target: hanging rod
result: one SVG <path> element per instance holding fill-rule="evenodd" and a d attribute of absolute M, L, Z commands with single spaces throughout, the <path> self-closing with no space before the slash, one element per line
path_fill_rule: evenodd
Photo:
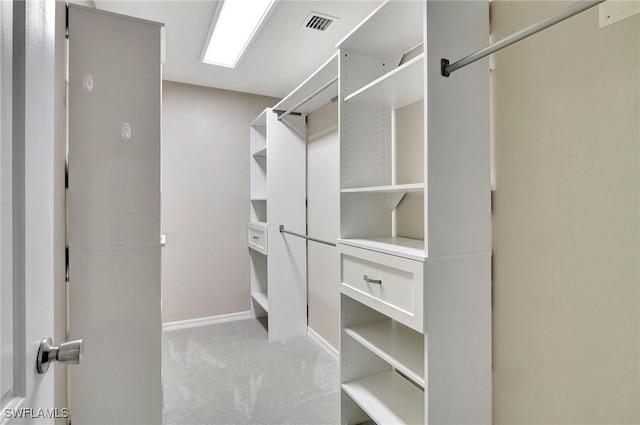
<path fill-rule="evenodd" d="M 284 225 L 280 225 L 278 230 L 282 233 L 285 233 L 312 241 L 328 245 L 335 247 L 337 245 L 334 243 L 330 242 L 311 237 L 286 230 L 284 229 Z"/>
<path fill-rule="evenodd" d="M 286 116 L 292 113 L 296 109 L 302 105 L 306 103 L 319 94 L 327 88 L 338 80 L 338 76 L 335 77 L 315 91 L 286 111 L 278 116 L 278 120 L 282 120 Z"/>
<path fill-rule="evenodd" d="M 493 53 L 511 45 L 571 17 L 602 3 L 607 0 L 580 0 L 557 13 L 541 21 L 523 29 L 501 40 L 471 54 L 451 64 L 446 58 L 441 59 L 441 75 L 444 77 L 449 77 L 451 73 L 483 58 Z"/>

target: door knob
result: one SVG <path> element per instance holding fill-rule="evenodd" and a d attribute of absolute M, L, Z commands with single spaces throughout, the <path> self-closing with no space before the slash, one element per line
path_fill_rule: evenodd
<path fill-rule="evenodd" d="M 53 346 L 51 338 L 46 338 L 41 341 L 37 357 L 37 369 L 38 373 L 43 374 L 47 372 L 50 364 L 57 361 L 64 364 L 78 364 L 82 361 L 83 343 L 82 339 L 75 340 L 66 342 L 57 347 Z"/>

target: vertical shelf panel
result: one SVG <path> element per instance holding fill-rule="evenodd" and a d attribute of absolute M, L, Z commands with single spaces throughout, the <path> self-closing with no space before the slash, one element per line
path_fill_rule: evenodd
<path fill-rule="evenodd" d="M 269 340 L 279 340 L 300 335 L 306 335 L 307 331 L 306 258 L 306 240 L 299 238 L 289 237 L 279 232 L 279 225 L 283 225 L 289 230 L 300 233 L 306 233 L 306 123 L 305 116 L 289 116 L 283 121 L 277 120 L 277 114 L 270 109 L 267 115 L 268 154 L 266 158 L 269 175 L 267 186 L 268 199 L 267 204 L 269 253 L 268 258 L 269 302 Z"/>
<path fill-rule="evenodd" d="M 428 414 L 430 423 L 492 423 L 491 336 L 491 238 L 489 112 L 489 64 L 486 58 L 457 72 L 449 78 L 442 77 L 436 68 L 441 58 L 458 59 L 488 44 L 489 25 L 488 3 L 481 1 L 427 2 L 427 58 L 426 75 L 428 99 L 425 103 L 427 138 L 427 187 L 424 192 L 428 195 L 425 221 L 428 225 L 426 237 L 428 251 L 425 299 L 429 339 L 427 360 Z"/>

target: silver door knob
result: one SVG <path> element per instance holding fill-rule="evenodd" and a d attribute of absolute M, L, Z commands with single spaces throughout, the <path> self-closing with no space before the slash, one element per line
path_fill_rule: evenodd
<path fill-rule="evenodd" d="M 37 369 L 38 373 L 43 374 L 48 371 L 50 364 L 57 361 L 64 364 L 78 364 L 82 361 L 83 343 L 82 339 L 70 341 L 61 344 L 57 347 L 53 346 L 51 338 L 44 338 L 41 342 L 38 352 L 37 359 Z"/>

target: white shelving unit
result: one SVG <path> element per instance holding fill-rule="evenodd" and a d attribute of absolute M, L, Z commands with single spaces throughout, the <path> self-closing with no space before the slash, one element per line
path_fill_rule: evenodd
<path fill-rule="evenodd" d="M 283 225 L 288 230 L 301 234 L 306 234 L 306 115 L 336 99 L 338 92 L 338 52 L 308 78 L 272 108 L 264 110 L 250 125 L 250 160 L 251 164 L 250 219 L 248 226 L 248 243 L 251 261 L 251 295 L 253 310 L 256 316 L 268 316 L 269 340 L 279 340 L 307 333 L 306 274 L 306 240 L 279 232 L 279 226 Z M 264 228 L 264 238 L 260 230 Z"/>
<path fill-rule="evenodd" d="M 476 63 L 449 79 L 440 76 L 440 59 L 467 53 L 485 45 L 488 37 L 488 4 L 484 2 L 412 2 L 390 0 L 379 7 L 339 43 L 339 102 L 341 173 L 341 238 L 337 241 L 340 258 L 342 424 L 357 424 L 371 419 L 379 424 L 491 423 L 491 272 L 488 61 Z M 415 155 L 423 155 L 423 161 L 415 161 Z"/>
<path fill-rule="evenodd" d="M 291 229 L 304 230 L 306 225 L 306 125 L 304 116 L 288 116 L 285 122 L 278 120 L 278 115 L 269 107 L 250 124 L 250 219 L 248 225 L 248 243 L 250 259 L 250 288 L 253 312 L 257 317 L 268 316 L 269 340 L 278 340 L 307 333 L 306 304 L 306 245 L 303 240 L 285 242 L 277 227 L 282 224 Z"/>

